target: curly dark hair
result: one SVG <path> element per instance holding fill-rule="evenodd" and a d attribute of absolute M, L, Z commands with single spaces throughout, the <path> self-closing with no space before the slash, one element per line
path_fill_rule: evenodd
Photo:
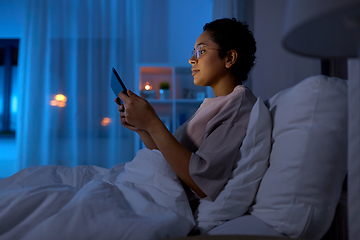
<path fill-rule="evenodd" d="M 237 76 L 242 83 L 248 79 L 248 74 L 251 69 L 255 64 L 256 41 L 255 40 L 252 33 L 248 28 L 248 24 L 245 22 L 240 22 L 236 19 L 222 18 L 223 19 L 218 19 L 204 25 L 203 31 L 209 31 L 212 41 L 218 44 L 220 48 L 219 53 L 220 58 L 224 58 L 229 50 L 234 50 L 238 53 L 238 57 L 236 63 L 232 66 L 232 70 L 235 76 Z"/>

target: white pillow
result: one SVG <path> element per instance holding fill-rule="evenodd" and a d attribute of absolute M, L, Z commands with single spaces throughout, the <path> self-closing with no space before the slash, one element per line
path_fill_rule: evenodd
<path fill-rule="evenodd" d="M 240 153 L 239 160 L 236 167 L 232 172 L 232 176 L 224 188 L 213 202 L 204 199 L 200 201 L 197 220 L 200 232 L 203 233 L 220 224 L 226 221 L 240 216 L 247 212 L 253 202 L 260 182 L 268 166 L 268 162 L 271 144 L 271 129 L 272 125 L 269 111 L 259 97 L 250 114 L 249 122 L 245 138 L 239 152 Z"/>
<path fill-rule="evenodd" d="M 315 76 L 306 79 L 293 87 L 280 92 L 269 100 L 269 108 L 273 122 L 273 143 L 270 158 L 270 165 L 263 178 L 256 197 L 256 203 L 249 212 L 272 226 L 279 232 L 292 238 L 319 239 L 325 234 L 332 222 L 342 189 L 342 185 L 347 171 L 347 123 L 348 119 L 347 106 L 347 81 L 341 79 L 322 76 Z"/>

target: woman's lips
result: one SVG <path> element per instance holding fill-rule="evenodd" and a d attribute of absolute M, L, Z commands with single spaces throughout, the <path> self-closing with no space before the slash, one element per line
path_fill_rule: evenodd
<path fill-rule="evenodd" d="M 198 72 L 200 71 L 196 69 L 192 69 L 192 76 L 193 76 Z"/>

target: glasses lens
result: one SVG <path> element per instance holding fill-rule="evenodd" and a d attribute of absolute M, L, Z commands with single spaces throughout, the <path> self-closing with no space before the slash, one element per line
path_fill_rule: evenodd
<path fill-rule="evenodd" d="M 197 60 L 200 56 L 201 50 L 201 45 L 198 45 L 195 50 Z"/>
<path fill-rule="evenodd" d="M 199 45 L 195 48 L 196 49 L 191 52 L 191 57 L 194 57 L 198 59 L 200 56 L 202 51 L 202 47 L 204 46 Z"/>
<path fill-rule="evenodd" d="M 195 48 L 196 49 L 192 51 L 191 54 L 191 58 L 195 56 L 195 58 L 197 58 L 198 59 L 200 55 L 201 50 L 201 46 L 199 45 Z"/>

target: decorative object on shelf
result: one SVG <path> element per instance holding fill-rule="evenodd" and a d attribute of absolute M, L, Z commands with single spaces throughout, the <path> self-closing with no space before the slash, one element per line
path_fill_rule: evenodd
<path fill-rule="evenodd" d="M 144 89 L 148 91 L 148 90 L 152 90 L 152 87 L 149 82 L 146 82 L 144 86 Z"/>
<path fill-rule="evenodd" d="M 160 98 L 161 100 L 170 99 L 170 84 L 167 82 L 161 82 L 159 88 Z"/>
<path fill-rule="evenodd" d="M 142 91 L 141 92 L 142 97 L 148 99 L 155 99 L 156 97 L 156 93 L 152 88 L 152 87 L 149 82 L 146 82 Z"/>

